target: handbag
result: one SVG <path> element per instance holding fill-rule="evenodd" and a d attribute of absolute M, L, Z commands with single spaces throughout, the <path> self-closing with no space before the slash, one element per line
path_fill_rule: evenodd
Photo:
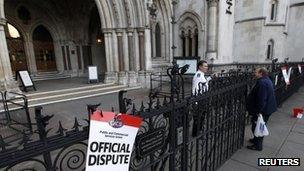
<path fill-rule="evenodd" d="M 255 129 L 254 134 L 256 137 L 261 137 L 268 136 L 269 134 L 269 132 L 267 128 L 263 119 L 263 116 L 260 114 L 259 114 L 256 125 Z"/>

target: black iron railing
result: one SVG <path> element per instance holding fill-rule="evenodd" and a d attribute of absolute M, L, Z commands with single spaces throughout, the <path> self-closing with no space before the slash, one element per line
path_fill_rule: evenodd
<path fill-rule="evenodd" d="M 143 122 L 137 135 L 131 159 L 130 170 L 215 170 L 231 157 L 236 150 L 242 147 L 244 140 L 244 130 L 247 118 L 244 104 L 248 93 L 254 84 L 251 73 L 238 70 L 227 73 L 221 73 L 213 77 L 211 82 L 209 91 L 202 94 L 187 94 L 187 86 L 181 87 L 186 84 L 179 72 L 178 66 L 174 66 L 168 70 L 166 81 L 170 84 L 167 89 L 151 89 L 150 98 L 147 105 L 142 102 L 141 106 L 136 106 L 131 99 L 124 97 L 126 92 L 119 92 L 120 112 L 125 112 L 132 115 L 137 115 L 143 117 Z M 87 125 L 81 126 L 76 118 L 72 130 L 64 129 L 61 123 L 58 124 L 58 131 L 54 134 L 50 136 L 48 124 L 53 116 L 43 115 L 40 108 L 36 108 L 35 113 L 36 127 L 34 135 L 24 133 L 19 147 L 13 147 L 0 136 L 0 168 L 7 170 L 13 169 L 20 170 L 45 170 L 49 171 L 58 170 L 83 170 L 85 167 L 85 161 L 89 124 L 88 120 L 91 113 L 98 108 L 99 104 L 94 105 L 88 105 L 88 112 Z M 271 76 L 276 85 L 276 95 L 278 103 L 281 104 L 287 98 L 298 90 L 304 83 L 304 73 L 300 74 L 296 67 L 291 75 L 291 82 L 289 86 L 286 85 L 282 76 L 278 70 L 272 72 Z M 34 138 L 37 132 L 38 137 Z"/>

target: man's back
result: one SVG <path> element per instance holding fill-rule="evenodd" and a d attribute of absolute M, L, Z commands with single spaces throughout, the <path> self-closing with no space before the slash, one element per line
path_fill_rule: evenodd
<path fill-rule="evenodd" d="M 274 91 L 274 87 L 272 81 L 267 77 L 263 77 L 259 79 L 258 79 L 256 84 L 252 90 L 248 98 L 248 109 L 251 114 L 257 114 L 261 113 L 265 115 L 270 115 L 277 110 L 277 106 Z"/>

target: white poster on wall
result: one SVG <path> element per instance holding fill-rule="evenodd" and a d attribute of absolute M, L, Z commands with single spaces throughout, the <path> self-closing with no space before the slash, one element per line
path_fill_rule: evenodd
<path fill-rule="evenodd" d="M 183 67 L 183 66 L 188 64 L 189 66 L 189 68 L 185 74 L 195 74 L 197 70 L 197 60 L 195 59 L 176 59 L 176 63 L 180 66 L 178 67 Z"/>
<path fill-rule="evenodd" d="M 24 86 L 27 87 L 33 86 L 33 83 L 28 72 L 29 71 L 23 70 L 25 71 L 19 71 L 19 75 L 21 79 L 21 81 L 22 81 Z"/>
<path fill-rule="evenodd" d="M 89 66 L 88 68 L 89 80 L 98 80 L 98 77 L 97 66 Z"/>

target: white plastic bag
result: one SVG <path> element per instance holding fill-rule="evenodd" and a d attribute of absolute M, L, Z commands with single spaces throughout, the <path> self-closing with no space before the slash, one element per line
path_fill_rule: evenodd
<path fill-rule="evenodd" d="M 263 119 L 262 115 L 260 114 L 259 114 L 256 125 L 254 133 L 255 136 L 258 137 L 268 136 L 269 134 L 268 130 Z"/>

